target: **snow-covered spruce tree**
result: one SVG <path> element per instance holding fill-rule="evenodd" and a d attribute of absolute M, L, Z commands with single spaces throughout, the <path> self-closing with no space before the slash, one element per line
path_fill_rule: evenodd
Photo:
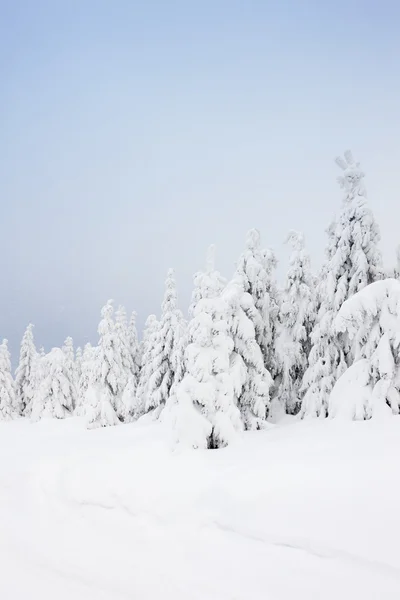
<path fill-rule="evenodd" d="M 90 382 L 84 399 L 84 413 L 88 428 L 115 425 L 120 423 L 117 415 L 118 407 L 118 399 L 117 395 L 119 390 L 118 383 L 121 377 L 122 369 L 119 358 L 113 313 L 112 300 L 109 300 L 100 313 L 102 317 L 98 327 L 99 341 L 95 354 Z"/>
<path fill-rule="evenodd" d="M 137 331 L 136 322 L 137 314 L 134 310 L 131 315 L 130 321 L 128 327 L 128 341 L 130 350 L 133 369 L 133 374 L 138 382 L 139 373 L 141 364 L 140 347 Z"/>
<path fill-rule="evenodd" d="M 155 315 L 150 315 L 146 320 L 141 348 L 140 352 L 142 365 L 140 370 L 135 402 L 135 417 L 137 418 L 143 415 L 145 412 L 146 403 L 148 394 L 148 387 L 152 372 L 152 363 L 151 359 L 158 336 L 159 323 Z"/>
<path fill-rule="evenodd" d="M 46 356 L 40 359 L 41 381 L 39 386 L 35 393 L 32 403 L 32 412 L 31 417 L 32 421 L 37 421 L 45 417 L 51 417 L 61 419 L 72 413 L 73 407 L 73 391 L 71 382 L 69 378 L 69 372 L 66 365 L 65 353 L 59 348 L 53 348 Z"/>
<path fill-rule="evenodd" d="M 78 388 L 81 375 L 82 371 L 82 366 L 83 354 L 82 349 L 81 347 L 77 347 L 75 357 L 75 371 L 76 377 L 77 387 Z M 78 389 L 77 388 L 77 393 L 78 393 Z"/>
<path fill-rule="evenodd" d="M 8 342 L 5 338 L 0 346 L 0 420 L 10 420 L 20 414 L 19 406 L 17 405 L 16 398 L 14 381 L 11 372 L 11 367 L 10 354 L 8 348 Z"/>
<path fill-rule="evenodd" d="M 118 386 L 118 394 L 121 396 L 131 375 L 133 374 L 134 368 L 128 335 L 128 327 L 125 307 L 119 306 L 116 312 L 115 328 L 116 340 L 116 348 L 119 355 L 118 360 L 121 366 L 121 373 L 119 381 L 117 382 Z"/>
<path fill-rule="evenodd" d="M 246 249 L 238 261 L 234 280 L 253 298 L 253 303 L 247 308 L 246 312 L 254 327 L 256 335 L 256 340 L 261 350 L 266 368 L 274 378 L 277 374 L 277 365 L 275 351 L 276 322 L 279 303 L 278 292 L 275 279 L 276 259 L 272 251 L 268 249 L 261 249 L 260 240 L 260 232 L 256 229 L 252 229 L 247 233 Z"/>
<path fill-rule="evenodd" d="M 195 274 L 195 290 L 193 295 L 192 318 L 188 327 L 188 345 L 186 351 L 186 373 L 177 388 L 177 407 L 176 432 L 178 441 L 185 443 L 195 448 L 217 448 L 227 445 L 243 427 L 240 414 L 235 402 L 235 386 L 231 362 L 234 351 L 234 345 L 229 329 L 230 312 L 231 308 L 228 300 L 224 295 L 225 282 L 214 267 L 213 248 L 209 252 L 206 271 Z"/>
<path fill-rule="evenodd" d="M 74 346 L 72 337 L 68 336 L 65 340 L 62 349 L 65 358 L 64 365 L 66 372 L 68 378 L 71 383 L 72 391 L 73 407 L 75 407 L 77 392 L 78 381 L 76 368 Z"/>
<path fill-rule="evenodd" d="M 400 398 L 400 282 L 394 279 L 386 279 L 369 285 L 353 296 L 343 304 L 335 320 L 334 325 L 337 332 L 347 333 L 352 346 L 355 362 L 336 383 L 329 400 L 329 417 L 346 417 L 352 419 L 366 419 L 389 412 L 399 414 Z"/>
<path fill-rule="evenodd" d="M 308 358 L 311 347 L 311 332 L 315 322 L 316 312 L 314 278 L 311 272 L 310 259 L 304 247 L 304 237 L 301 233 L 290 231 L 287 240 L 292 246 L 292 251 L 289 262 L 289 268 L 284 289 L 282 293 L 278 324 L 278 331 L 276 349 L 280 375 L 280 381 L 277 393 L 277 397 L 288 414 L 295 414 L 299 411 L 301 403 L 301 396 L 300 389 L 308 363 Z"/>
<path fill-rule="evenodd" d="M 78 383 L 77 398 L 75 409 L 75 414 L 81 417 L 84 413 L 84 405 L 86 393 L 88 389 L 92 374 L 94 358 L 96 349 L 89 343 L 87 343 L 84 348 L 80 365 L 80 375 Z"/>
<path fill-rule="evenodd" d="M 18 413 L 28 416 L 31 414 L 32 406 L 32 401 L 35 391 L 36 384 L 35 371 L 37 356 L 33 335 L 33 325 L 29 324 L 23 336 L 20 349 L 20 354 L 19 363 L 16 370 L 15 375 L 16 403 Z"/>
<path fill-rule="evenodd" d="M 177 293 L 174 272 L 171 268 L 167 274 L 165 294 L 162 305 L 161 318 L 155 341 L 150 357 L 150 369 L 151 373 L 148 382 L 146 402 L 145 408 L 146 412 L 163 407 L 168 399 L 175 376 L 174 356 L 177 351 L 177 347 L 179 339 L 179 328 L 182 315 L 177 306 Z"/>
<path fill-rule="evenodd" d="M 339 178 L 339 182 L 345 193 L 342 207 L 338 220 L 331 225 L 328 230 L 329 241 L 326 253 L 327 259 L 321 273 L 317 294 L 319 308 L 316 323 L 311 336 L 312 346 L 309 358 L 309 366 L 304 376 L 302 388 L 305 394 L 302 402 L 301 417 L 326 416 L 329 396 L 335 383 L 354 359 L 351 348 L 345 334 L 337 336 L 334 331 L 333 322 L 340 308 L 345 301 L 369 284 L 382 278 L 383 274 L 381 254 L 378 247 L 380 237 L 379 230 L 372 213 L 367 204 L 365 189 L 363 183 L 364 174 L 360 168 L 359 163 L 355 163 L 350 152 L 345 152 L 345 159 L 339 158 L 335 161 L 343 171 L 343 175 Z"/>
<path fill-rule="evenodd" d="M 271 375 L 265 366 L 260 346 L 257 342 L 254 324 L 249 315 L 254 314 L 255 310 L 253 297 L 249 293 L 244 291 L 242 285 L 234 278 L 228 285 L 224 293 L 224 297 L 229 304 L 230 308 L 229 330 L 234 344 L 234 351 L 231 358 L 231 371 L 233 378 L 236 402 L 241 414 L 243 425 L 246 430 L 260 429 L 265 426 L 270 404 L 270 390 L 273 384 Z"/>

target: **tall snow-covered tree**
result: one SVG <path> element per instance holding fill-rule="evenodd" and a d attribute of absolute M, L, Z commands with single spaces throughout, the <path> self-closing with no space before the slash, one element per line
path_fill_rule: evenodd
<path fill-rule="evenodd" d="M 72 384 L 69 378 L 69 371 L 66 364 L 66 360 L 64 352 L 59 348 L 53 348 L 46 356 L 40 359 L 41 381 L 39 386 L 35 392 L 32 402 L 32 410 L 31 417 L 32 421 L 37 421 L 45 417 L 51 417 L 61 419 L 72 413 L 73 407 L 73 391 Z"/>
<path fill-rule="evenodd" d="M 68 336 L 65 340 L 62 349 L 65 358 L 64 363 L 64 368 L 66 372 L 68 378 L 71 383 L 72 391 L 73 406 L 75 407 L 77 392 L 78 380 L 76 368 L 74 346 L 72 337 Z"/>
<path fill-rule="evenodd" d="M 0 346 L 0 420 L 9 420 L 19 415 L 20 413 L 20 408 L 16 401 L 15 387 L 11 372 L 11 365 L 10 354 L 8 348 L 8 342 L 5 338 Z"/>
<path fill-rule="evenodd" d="M 230 308 L 229 330 L 234 344 L 234 351 L 231 358 L 231 370 L 233 377 L 236 401 L 238 407 L 240 411 L 245 430 L 260 429 L 265 426 L 270 404 L 270 390 L 272 386 L 272 377 L 265 365 L 260 346 L 257 342 L 254 324 L 250 317 L 255 311 L 253 296 L 243 290 L 242 284 L 234 278 L 228 285 L 224 293 L 224 297 L 228 301 Z"/>
<path fill-rule="evenodd" d="M 247 316 L 251 321 L 255 330 L 257 343 L 260 347 L 264 360 L 265 367 L 274 378 L 277 373 L 277 365 L 275 353 L 276 322 L 279 306 L 279 297 L 275 277 L 275 270 L 277 262 L 275 256 L 271 250 L 261 248 L 260 235 L 258 229 L 252 229 L 247 233 L 246 248 L 238 261 L 234 279 L 252 298 L 253 302 L 247 309 Z"/>
<path fill-rule="evenodd" d="M 161 319 L 150 357 L 150 370 L 151 372 L 148 383 L 146 402 L 145 408 L 146 412 L 164 406 L 169 396 L 170 392 L 175 376 L 175 372 L 174 357 L 177 351 L 177 347 L 179 339 L 179 327 L 183 317 L 177 306 L 177 296 L 175 279 L 173 270 L 170 269 L 167 276 L 165 293 L 162 305 Z"/>
<path fill-rule="evenodd" d="M 121 373 L 117 383 L 118 387 L 118 395 L 122 396 L 123 391 L 124 391 L 128 381 L 133 374 L 134 370 L 134 366 L 130 346 L 128 335 L 128 327 L 125 307 L 119 306 L 116 312 L 115 330 L 116 342 L 116 350 L 118 354 L 118 361 L 121 367 Z"/>
<path fill-rule="evenodd" d="M 75 410 L 76 415 L 80 416 L 84 414 L 84 406 L 85 398 L 91 379 L 96 348 L 93 348 L 91 344 L 87 343 L 84 348 L 81 363 L 79 383 L 78 381 L 77 400 Z"/>
<path fill-rule="evenodd" d="M 121 377 L 122 369 L 117 350 L 117 345 L 112 300 L 109 300 L 100 313 L 102 317 L 98 327 L 99 340 L 93 363 L 93 367 L 89 386 L 85 394 L 84 413 L 88 428 L 93 428 L 103 426 L 115 425 L 120 422 L 117 415 L 118 407 L 118 396 L 119 388 L 118 383 Z"/>
<path fill-rule="evenodd" d="M 128 341 L 130 350 L 133 369 L 133 374 L 136 379 L 136 384 L 138 381 L 139 373 L 141 364 L 140 347 L 137 331 L 136 322 L 137 314 L 134 310 L 131 315 L 130 321 L 128 327 Z"/>
<path fill-rule="evenodd" d="M 230 332 L 229 324 L 231 308 L 228 300 L 224 295 L 225 282 L 214 267 L 213 249 L 210 249 L 206 270 L 195 275 L 195 290 L 193 295 L 192 318 L 188 327 L 188 345 L 186 351 L 186 372 L 177 389 L 177 406 L 176 429 L 178 440 L 196 448 L 215 448 L 227 445 L 243 427 L 240 414 L 235 402 L 235 384 L 231 361 L 234 351 L 234 345 Z"/>
<path fill-rule="evenodd" d="M 312 347 L 309 358 L 309 366 L 304 376 L 302 388 L 305 393 L 302 403 L 301 412 L 302 417 L 315 416 L 326 416 L 329 396 L 336 381 L 353 361 L 352 351 L 345 335 L 335 336 L 333 322 L 340 308 L 344 302 L 369 284 L 382 278 L 383 274 L 381 254 L 379 250 L 380 233 L 372 213 L 368 206 L 363 181 L 364 175 L 359 164 L 355 162 L 350 152 L 345 152 L 345 158 L 335 160 L 344 173 L 338 180 L 345 193 L 339 219 L 328 228 L 327 260 L 323 267 L 317 292 L 318 296 L 319 308 L 316 324 L 311 335 Z"/>
<path fill-rule="evenodd" d="M 366 419 L 388 412 L 399 414 L 400 404 L 400 282 L 394 279 L 386 279 L 369 285 L 346 301 L 340 309 L 334 323 L 335 332 L 347 333 L 351 344 L 355 361 L 336 383 L 329 400 L 329 417 L 339 416 L 354 419 Z"/>
<path fill-rule="evenodd" d="M 30 415 L 32 408 L 32 400 L 35 392 L 36 384 L 35 368 L 37 359 L 37 354 L 34 342 L 33 333 L 33 325 L 29 324 L 23 336 L 21 344 L 19 362 L 15 374 L 16 401 L 17 409 L 20 414 Z"/>
<path fill-rule="evenodd" d="M 158 337 L 158 332 L 160 325 L 155 315 L 150 315 L 146 320 L 141 348 L 141 366 L 136 394 L 135 407 L 135 416 L 139 417 L 145 413 L 148 394 L 148 390 L 149 382 L 153 372 L 152 370 L 153 366 L 151 359 Z"/>
<path fill-rule="evenodd" d="M 300 390 L 305 371 L 308 365 L 308 358 L 311 347 L 311 333 L 316 317 L 316 308 L 314 283 L 314 278 L 311 271 L 309 254 L 305 251 L 304 237 L 301 233 L 290 231 L 287 241 L 292 245 L 292 251 L 289 262 L 289 268 L 285 285 L 282 295 L 278 323 L 278 331 L 276 348 L 280 374 L 280 381 L 277 393 L 277 397 L 288 414 L 295 414 L 299 411 L 301 403 L 301 395 Z"/>
<path fill-rule="evenodd" d="M 78 388 L 80 379 L 82 371 L 82 366 L 83 354 L 82 349 L 81 347 L 77 347 L 75 357 L 75 367 L 76 379 L 77 387 Z M 78 390 L 77 388 L 77 394 L 78 394 Z"/>

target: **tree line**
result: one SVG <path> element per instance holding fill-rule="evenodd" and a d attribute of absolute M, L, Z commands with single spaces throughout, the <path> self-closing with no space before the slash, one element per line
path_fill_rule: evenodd
<path fill-rule="evenodd" d="M 347 151 L 343 158 L 335 159 L 342 172 L 339 181 L 344 194 L 339 215 L 328 228 L 325 261 L 319 274 L 313 273 L 302 233 L 291 231 L 286 239 L 292 250 L 284 286 L 279 287 L 276 277 L 277 260 L 273 251 L 262 246 L 259 230 L 254 229 L 248 232 L 244 251 L 237 262 L 233 277 L 227 281 L 215 267 L 215 247 L 209 248 L 205 268 L 194 275 L 194 290 L 187 320 L 178 307 L 174 271 L 168 271 L 160 317 L 148 316 L 141 341 L 136 330 L 136 312 L 128 319 L 124 306 L 115 309 L 111 300 L 101 310 L 97 345 L 74 349 L 72 338 L 67 338 L 62 348 L 53 348 L 48 354 L 35 348 L 32 324 L 27 327 L 21 343 L 19 363 L 13 378 L 6 339 L 0 346 L 0 417 L 5 420 L 23 416 L 35 421 L 45 417 L 64 418 L 74 414 L 85 418 L 88 428 L 128 423 L 150 413 L 153 419 L 168 420 L 178 441 L 197 448 L 217 448 L 227 445 L 240 431 L 263 429 L 273 413 L 296 415 L 300 418 L 346 415 L 350 418 L 366 419 L 381 411 L 398 414 L 400 402 L 400 268 L 389 270 L 384 267 L 379 247 L 380 231 L 367 202 L 363 171 Z"/>

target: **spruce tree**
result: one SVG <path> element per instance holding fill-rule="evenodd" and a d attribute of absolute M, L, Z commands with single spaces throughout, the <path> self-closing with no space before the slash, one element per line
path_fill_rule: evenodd
<path fill-rule="evenodd" d="M 64 342 L 62 349 L 65 358 L 64 363 L 64 367 L 66 371 L 68 378 L 71 383 L 72 390 L 73 406 L 75 408 L 77 393 L 78 382 L 77 377 L 74 348 L 73 341 L 72 337 L 68 336 Z"/>
<path fill-rule="evenodd" d="M 134 411 L 137 418 L 141 416 L 145 413 L 148 393 L 149 382 L 153 372 L 152 370 L 153 364 L 151 360 L 158 337 L 159 323 L 155 315 L 150 315 L 146 320 L 143 338 L 141 345 L 141 366 L 136 394 L 135 407 Z"/>
<path fill-rule="evenodd" d="M 117 343 L 113 313 L 112 300 L 109 300 L 100 313 L 102 317 L 98 327 L 99 340 L 93 363 L 93 367 L 89 385 L 85 395 L 84 406 L 84 412 L 88 428 L 93 428 L 103 426 L 115 425 L 120 422 L 117 415 L 117 409 L 119 386 L 122 370 L 117 349 Z"/>
<path fill-rule="evenodd" d="M 302 417 L 316 416 L 325 417 L 327 413 L 328 399 L 336 381 L 353 361 L 352 351 L 345 334 L 337 336 L 334 332 L 333 323 L 338 311 L 346 300 L 369 284 L 382 278 L 383 274 L 381 254 L 378 247 L 380 239 L 379 230 L 367 202 L 363 181 L 364 175 L 359 164 L 355 162 L 350 152 L 345 152 L 345 159 L 339 158 L 335 160 L 344 173 L 338 180 L 344 192 L 343 204 L 338 220 L 332 223 L 328 230 L 327 260 L 322 270 L 317 292 L 319 307 L 316 323 L 311 336 L 312 346 L 309 358 L 309 366 L 304 376 L 302 388 L 305 394 L 302 401 L 301 412 Z"/>
<path fill-rule="evenodd" d="M 146 402 L 145 408 L 146 412 L 164 406 L 169 396 L 171 388 L 175 378 L 174 355 L 176 354 L 179 337 L 179 327 L 183 316 L 177 307 L 177 296 L 175 279 L 173 270 L 171 268 L 167 274 L 165 295 L 163 300 L 161 318 L 157 333 L 150 357 L 150 370 L 151 372 L 148 383 Z"/>
<path fill-rule="evenodd" d="M 45 417 L 51 417 L 61 419 L 71 414 L 73 410 L 73 388 L 64 352 L 59 348 L 53 348 L 46 356 L 40 359 L 40 363 L 41 380 L 32 401 L 32 412 L 31 417 L 32 421 L 37 421 Z"/>
<path fill-rule="evenodd" d="M 81 417 L 84 413 L 84 404 L 86 395 L 92 376 L 94 365 L 95 352 L 98 348 L 93 348 L 91 344 L 87 343 L 84 348 L 81 363 L 81 372 L 78 384 L 77 397 L 77 401 L 75 409 L 75 414 Z"/>
<path fill-rule="evenodd" d="M 21 344 L 19 363 L 16 370 L 15 377 L 16 401 L 17 413 L 29 416 L 32 410 L 32 401 L 36 388 L 36 382 L 35 369 L 37 361 L 37 352 L 34 344 L 33 331 L 33 325 L 29 324 L 23 336 Z"/>
<path fill-rule="evenodd" d="M 235 388 L 231 362 L 234 350 L 234 345 L 230 332 L 229 322 L 230 318 L 230 305 L 224 294 L 225 282 L 214 267 L 213 249 L 210 249 L 206 271 L 195 274 L 195 287 L 191 312 L 192 316 L 188 326 L 188 345 L 186 351 L 186 373 L 177 388 L 177 415 L 175 423 L 177 440 L 196 448 L 215 448 L 227 445 L 243 427 L 240 414 L 235 402 Z"/>
<path fill-rule="evenodd" d="M 239 259 L 234 278 L 244 291 L 250 295 L 253 302 L 247 307 L 246 312 L 253 325 L 256 336 L 256 341 L 262 352 L 265 367 L 274 378 L 277 373 L 277 365 L 275 353 L 276 321 L 279 304 L 279 299 L 275 276 L 275 270 L 277 262 L 274 253 L 270 250 L 261 248 L 259 230 L 253 229 L 247 233 L 246 249 Z"/>
<path fill-rule="evenodd" d="M 11 365 L 10 354 L 8 348 L 8 342 L 5 338 L 0 346 L 0 420 L 10 420 L 20 414 L 19 406 L 16 401 L 15 387 L 11 372 Z"/>
<path fill-rule="evenodd" d="M 308 365 L 308 358 L 311 347 L 311 332 L 314 325 L 316 314 L 316 309 L 314 287 L 314 278 L 311 272 L 309 256 L 304 247 L 304 236 L 297 232 L 291 231 L 287 240 L 292 246 L 288 272 L 282 296 L 278 322 L 278 332 L 276 348 L 280 374 L 280 380 L 277 397 L 288 414 L 295 414 L 299 411 L 302 397 L 300 390 L 303 378 Z"/>

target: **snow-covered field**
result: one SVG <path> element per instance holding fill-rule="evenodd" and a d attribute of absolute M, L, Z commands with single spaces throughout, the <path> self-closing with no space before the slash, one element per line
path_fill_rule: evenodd
<path fill-rule="evenodd" d="M 46 420 L 34 425 L 24 420 L 0 425 L 0 598 L 6 600 L 118 600 L 122 599 L 225 600 L 400 599 L 400 471 L 400 416 L 383 422 L 337 422 L 333 421 L 289 422 L 262 432 L 245 434 L 236 445 L 217 451 L 171 451 L 166 428 L 162 424 L 142 423 L 87 432 L 79 419 Z"/>

